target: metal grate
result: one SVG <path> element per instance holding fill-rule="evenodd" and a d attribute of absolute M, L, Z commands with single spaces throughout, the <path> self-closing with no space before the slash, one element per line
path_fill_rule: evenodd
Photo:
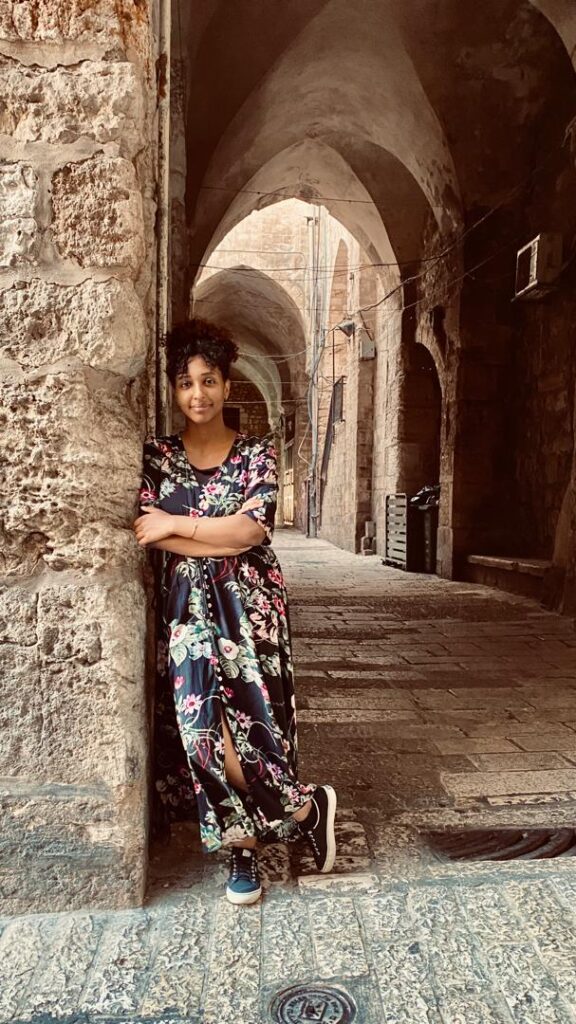
<path fill-rule="evenodd" d="M 550 829 L 509 829 L 446 831 L 424 833 L 422 837 L 435 855 L 441 860 L 458 861 L 498 861 L 546 859 L 576 856 L 576 831 L 570 828 Z"/>
<path fill-rule="evenodd" d="M 274 1024 L 310 1024 L 313 1020 L 325 1024 L 352 1024 L 356 1016 L 357 1010 L 356 1004 L 348 992 L 341 988 L 320 983 L 293 986 L 280 991 L 273 999 L 271 1005 L 271 1018 Z"/>

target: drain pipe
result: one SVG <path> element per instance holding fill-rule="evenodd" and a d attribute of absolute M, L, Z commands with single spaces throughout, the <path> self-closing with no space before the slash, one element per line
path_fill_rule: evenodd
<path fill-rule="evenodd" d="M 170 244 L 169 232 L 170 226 L 169 156 L 170 138 L 170 72 L 171 0 L 158 0 L 156 79 L 157 152 L 156 219 L 155 229 L 157 242 L 156 253 L 156 386 L 155 391 L 156 401 L 155 416 L 157 433 L 162 434 L 169 433 L 170 403 L 170 391 L 166 375 L 166 351 L 161 345 L 169 326 L 170 284 L 170 268 L 169 264 Z"/>

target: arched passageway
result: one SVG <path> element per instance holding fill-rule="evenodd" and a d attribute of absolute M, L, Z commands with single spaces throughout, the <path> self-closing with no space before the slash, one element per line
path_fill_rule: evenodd
<path fill-rule="evenodd" d="M 568 12 L 562 4 L 509 0 L 482 5 L 449 1 L 433 17 L 425 3 L 366 2 L 355 12 L 342 0 L 296 1 L 287 12 L 257 1 L 234 8 L 214 1 L 197 17 L 181 6 L 172 44 L 184 102 L 174 115 L 173 138 L 188 152 L 184 185 L 173 199 L 174 218 L 181 223 L 183 269 L 174 273 L 183 290 L 174 306 L 201 308 L 233 326 L 255 361 L 285 368 L 270 411 L 275 428 L 296 412 L 297 483 L 294 490 L 294 522 L 356 551 L 367 523 L 374 526 L 377 551 L 383 551 L 385 495 L 437 476 L 442 487 L 437 570 L 444 575 L 465 576 L 469 555 L 523 551 L 555 562 L 558 601 L 571 600 L 573 559 L 564 540 L 573 490 L 572 409 L 574 377 L 565 340 L 572 307 L 570 261 L 544 304 L 513 303 L 516 249 L 540 231 L 561 231 L 567 254 L 572 243 L 575 186 L 573 163 L 564 140 L 576 97 Z M 286 229 L 286 200 L 307 204 L 317 243 L 305 251 L 299 295 Z M 205 278 L 234 246 L 243 266 L 233 270 L 231 251 L 218 289 Z M 556 374 L 544 371 L 546 337 L 553 337 Z M 545 494 L 532 487 L 537 464 L 547 464 Z M 266 215 L 271 243 L 264 246 L 253 219 Z M 306 356 L 299 364 L 281 361 L 281 352 L 297 352 L 301 341 Z M 297 329 L 286 311 L 286 292 L 301 316 Z M 342 492 L 347 480 L 345 508 L 338 515 L 333 494 Z M 354 336 L 333 329 L 346 319 L 354 322 Z M 545 404 L 566 410 L 564 415 L 543 413 Z M 548 449 L 558 442 L 562 449 L 551 463 Z M 340 418 L 327 429 L 331 405 Z"/>

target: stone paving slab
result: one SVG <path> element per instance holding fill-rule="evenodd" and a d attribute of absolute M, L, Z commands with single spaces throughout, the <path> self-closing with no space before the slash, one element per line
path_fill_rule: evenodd
<path fill-rule="evenodd" d="M 576 637 L 573 623 L 521 598 L 480 587 L 401 572 L 289 531 L 277 531 L 275 545 L 289 583 L 296 654 L 296 689 L 301 777 L 336 784 L 338 857 L 332 874 L 318 875 L 305 845 L 272 843 L 261 848 L 263 900 L 253 907 L 233 907 L 224 898 L 227 854 L 202 854 L 195 821 L 175 823 L 170 843 L 153 843 L 146 906 L 131 910 L 42 914 L 0 919 L 0 1024 L 274 1024 L 270 1009 L 278 993 L 293 985 L 340 985 L 357 1004 L 356 1024 L 576 1024 L 576 885 L 573 860 L 454 863 L 442 860 L 426 845 L 426 831 L 448 828 L 573 826 L 576 801 Z"/>

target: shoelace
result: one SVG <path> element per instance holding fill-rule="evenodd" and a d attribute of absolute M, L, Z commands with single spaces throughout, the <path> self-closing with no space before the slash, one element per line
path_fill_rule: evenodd
<path fill-rule="evenodd" d="M 232 880 L 236 881 L 241 873 L 251 879 L 249 880 L 257 882 L 257 873 L 256 875 L 257 865 L 256 856 L 252 853 L 248 862 L 248 858 L 243 858 L 241 853 L 236 853 L 234 850 L 231 855 L 232 865 Z M 240 873 L 239 866 L 243 869 Z"/>

